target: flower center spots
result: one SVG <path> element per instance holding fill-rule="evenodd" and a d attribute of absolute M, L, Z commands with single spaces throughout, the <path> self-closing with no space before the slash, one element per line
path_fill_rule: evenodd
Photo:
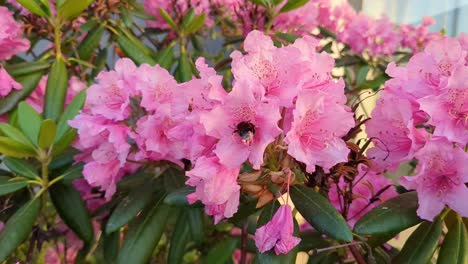
<path fill-rule="evenodd" d="M 452 89 L 449 91 L 448 98 L 448 103 L 450 104 L 449 109 L 449 113 L 457 122 L 458 123 L 467 128 L 468 124 L 468 106 L 466 102 L 468 101 L 468 91 L 464 89 Z"/>
<path fill-rule="evenodd" d="M 437 68 L 439 71 L 441 75 L 446 76 L 450 76 L 452 65 L 450 62 L 445 62 L 443 61 L 437 64 Z"/>
<path fill-rule="evenodd" d="M 112 84 L 109 88 L 106 94 L 108 97 L 104 98 L 104 95 L 100 96 L 100 99 L 104 99 L 102 100 L 104 101 L 106 106 L 111 109 L 119 109 L 125 101 L 127 97 L 123 92 L 121 88 L 116 85 Z"/>
<path fill-rule="evenodd" d="M 461 184 L 461 180 L 459 176 L 455 173 L 447 173 L 445 174 L 435 174 L 435 175 L 424 178 L 424 184 L 431 190 L 439 197 L 443 196 L 448 193 L 452 191 L 455 187 Z"/>
<path fill-rule="evenodd" d="M 297 132 L 303 144 L 310 147 L 323 148 L 327 146 L 326 139 L 322 136 L 328 132 L 329 130 L 318 127 L 319 123 L 318 121 L 319 117 L 319 113 L 314 110 L 309 110 L 304 116 L 300 128 Z"/>
<path fill-rule="evenodd" d="M 252 70 L 257 77 L 263 85 L 269 88 L 277 79 L 278 75 L 278 72 L 275 66 L 273 65 L 268 61 L 264 59 L 261 58 L 257 58 L 253 60 Z"/>
<path fill-rule="evenodd" d="M 250 145 L 253 140 L 253 139 L 255 132 L 255 127 L 252 123 L 248 122 L 240 122 L 237 126 L 235 131 L 234 132 L 238 134 L 241 138 L 243 143 L 247 145 Z"/>

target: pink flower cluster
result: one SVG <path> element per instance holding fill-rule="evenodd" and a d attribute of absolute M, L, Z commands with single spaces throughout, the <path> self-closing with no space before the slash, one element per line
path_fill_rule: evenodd
<path fill-rule="evenodd" d="M 287 153 L 307 166 L 307 171 L 313 172 L 316 165 L 321 166 L 327 171 L 337 163 L 346 161 L 349 151 L 342 138 L 354 125 L 354 119 L 343 92 L 344 84 L 342 80 L 336 81 L 330 77 L 334 62 L 328 54 L 316 52 L 318 41 L 311 37 L 300 38 L 294 44 L 279 48 L 274 46 L 271 38 L 258 31 L 253 31 L 247 37 L 244 44 L 245 54 L 236 51 L 232 53 L 233 88 L 228 94 L 221 85 L 222 78 L 200 58 L 194 63 L 201 76 L 179 85 L 166 70 L 158 66 L 142 65 L 138 68 L 128 59 L 118 60 L 114 71 L 99 73 L 96 83 L 89 88 L 85 108 L 69 125 L 78 129 L 79 140 L 74 146 L 83 152 L 76 159 L 86 163 L 83 172 L 86 181 L 92 186 L 102 187 L 108 198 L 116 191 L 116 183 L 127 173 L 134 171 L 138 166 L 134 162 L 168 161 L 183 167 L 183 160 L 189 160 L 195 167 L 187 173 L 187 185 L 195 187 L 195 192 L 186 197 L 192 203 L 199 199 L 204 203 L 206 213 L 213 216 L 216 223 L 225 218 L 230 218 L 238 209 L 240 189 L 237 180 L 242 164 L 247 162 L 255 169 L 260 169 L 265 165 L 264 154 L 266 147 L 273 143 L 288 149 Z M 277 243 L 277 252 L 286 252 Z M 283 212 L 281 217 L 291 217 Z"/>
<path fill-rule="evenodd" d="M 417 175 L 402 178 L 401 184 L 407 188 L 417 190 L 420 204 L 418 213 L 422 218 L 431 220 L 441 211 L 444 203 L 464 216 L 468 216 L 468 207 L 458 204 L 459 198 L 468 196 L 468 189 L 465 184 L 468 180 L 467 171 L 468 156 L 463 150 L 468 142 L 468 83 L 466 78 L 468 74 L 468 65 L 465 59 L 468 51 L 466 46 L 462 46 L 459 40 L 445 37 L 432 42 L 421 52 L 416 54 L 411 58 L 406 67 L 397 67 L 394 62 L 388 65 L 387 73 L 393 78 L 387 82 L 375 109 L 372 114 L 372 119 L 366 125 L 366 131 L 376 146 L 368 150 L 368 156 L 374 159 L 375 169 L 382 171 L 387 169 L 394 170 L 400 163 L 409 161 L 415 158 L 419 161 L 416 170 Z"/>

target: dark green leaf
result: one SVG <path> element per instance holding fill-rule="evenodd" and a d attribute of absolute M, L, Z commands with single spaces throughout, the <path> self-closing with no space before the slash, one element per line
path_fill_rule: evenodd
<path fill-rule="evenodd" d="M 170 244 L 168 256 L 168 264 L 177 264 L 182 263 L 183 258 L 185 254 L 185 249 L 190 237 L 190 227 L 187 223 L 188 217 L 187 212 L 182 212 L 179 216 L 173 232 Z"/>
<path fill-rule="evenodd" d="M 280 206 L 280 203 L 276 200 L 263 207 L 262 211 L 257 221 L 257 228 L 258 228 L 264 225 L 269 221 L 271 220 L 273 216 L 276 212 Z"/>
<path fill-rule="evenodd" d="M 354 230 L 357 234 L 370 235 L 376 235 L 395 234 L 404 230 L 421 222 L 422 220 L 417 216 L 416 211 L 418 207 L 418 201 L 416 192 L 408 192 L 386 201 L 361 217 L 355 225 Z"/>
<path fill-rule="evenodd" d="M 188 217 L 188 221 L 190 228 L 190 232 L 192 237 L 195 242 L 199 244 L 203 242 L 204 238 L 204 225 L 203 221 L 204 217 L 204 213 L 202 208 L 190 208 L 187 213 Z"/>
<path fill-rule="evenodd" d="M 136 189 L 131 192 L 125 197 L 122 200 L 117 206 L 111 215 L 107 222 L 106 229 L 106 233 L 111 233 L 119 230 L 123 226 L 125 225 L 139 213 L 142 209 L 148 205 L 153 198 L 154 198 L 151 185 Z"/>
<path fill-rule="evenodd" d="M 105 231 L 102 235 L 103 239 L 103 250 L 105 259 L 110 263 L 115 263 L 118 255 L 120 240 L 120 232 L 114 232 L 109 234 L 105 234 Z"/>
<path fill-rule="evenodd" d="M 297 39 L 301 37 L 300 35 L 288 33 L 278 32 L 277 31 L 276 36 L 279 38 L 286 41 L 286 42 L 291 43 L 292 43 Z"/>
<path fill-rule="evenodd" d="M 159 65 L 164 68 L 168 70 L 170 70 L 173 64 L 174 60 L 174 50 L 173 52 L 174 42 L 167 47 L 159 52 L 156 57 L 156 60 Z"/>
<path fill-rule="evenodd" d="M 442 231 L 442 222 L 439 217 L 433 222 L 424 221 L 411 235 L 406 242 L 401 251 L 394 260 L 393 263 L 404 264 L 406 263 L 411 264 L 425 264 L 429 262 L 438 244 Z"/>
<path fill-rule="evenodd" d="M 146 63 L 151 65 L 155 65 L 156 64 L 156 60 L 149 55 L 144 52 L 140 49 L 138 44 L 137 44 L 126 36 L 126 35 L 121 34 L 116 37 L 117 42 L 122 50 L 124 51 L 126 55 L 132 59 L 136 64 L 142 64 Z"/>
<path fill-rule="evenodd" d="M 32 13 L 42 17 L 49 17 L 50 15 L 50 10 L 46 9 L 48 8 L 38 0 L 17 0 L 17 2 L 27 9 Z"/>
<path fill-rule="evenodd" d="M 160 238 L 164 230 L 166 221 L 170 212 L 170 208 L 161 203 L 164 198 L 160 198 L 150 209 L 148 213 L 139 217 L 144 217 L 137 226 L 130 229 L 125 239 L 117 260 L 117 264 L 140 263 L 146 263 L 150 257 Z"/>
<path fill-rule="evenodd" d="M 87 244 L 89 244 L 93 241 L 94 235 L 94 230 L 88 210 L 78 191 L 71 185 L 69 185 L 59 182 L 50 187 L 50 195 L 57 212 L 68 227 Z"/>
<path fill-rule="evenodd" d="M 44 111 L 43 115 L 45 119 L 51 119 L 56 122 L 62 113 L 64 108 L 65 99 L 67 91 L 68 85 L 68 74 L 66 66 L 64 60 L 61 58 L 57 58 L 52 67 L 48 77 L 46 90 Z M 67 4 L 65 2 L 64 6 Z"/>
<path fill-rule="evenodd" d="M 205 21 L 205 13 L 202 13 L 194 18 L 191 22 L 185 29 L 185 33 L 188 34 L 192 34 L 196 32 L 204 25 Z"/>
<path fill-rule="evenodd" d="M 67 107 L 64 112 L 61 116 L 58 122 L 57 127 L 57 132 L 56 141 L 54 142 L 59 142 L 65 134 L 70 128 L 68 124 L 68 121 L 73 119 L 79 112 L 83 106 L 85 102 L 86 98 L 86 90 L 83 90 L 75 96 L 71 102 Z"/>
<path fill-rule="evenodd" d="M 1 153 L 7 156 L 19 158 L 23 158 L 36 156 L 36 153 L 34 149 L 33 149 L 29 146 L 9 138 L 5 137 L 0 137 L 0 153 Z"/>
<path fill-rule="evenodd" d="M 314 231 L 306 231 L 301 233 L 301 240 L 298 246 L 299 247 L 299 251 L 306 251 L 306 252 L 313 249 L 324 248 L 329 246 L 329 242 L 326 241 L 323 237 L 321 233 Z"/>
<path fill-rule="evenodd" d="M 25 102 L 21 102 L 18 107 L 18 118 L 19 126 L 28 139 L 36 146 L 40 130 L 42 124 L 42 120 L 38 113 L 29 105 Z"/>
<path fill-rule="evenodd" d="M 67 131 L 59 141 L 54 144 L 54 148 L 53 151 L 54 155 L 58 155 L 67 149 L 76 136 L 77 133 L 76 130 L 71 130 L 71 129 Z"/>
<path fill-rule="evenodd" d="M 28 96 L 37 86 L 40 80 L 43 76 L 43 71 L 39 71 L 32 74 L 21 76 L 15 80 L 22 85 L 22 89 L 13 91 L 5 97 L 0 100 L 0 114 L 4 114 L 16 107 L 17 103 Z"/>
<path fill-rule="evenodd" d="M 369 65 L 364 65 L 360 66 L 357 72 L 356 77 L 356 84 L 358 87 L 362 85 L 366 80 L 366 77 L 368 73 L 370 68 Z"/>
<path fill-rule="evenodd" d="M 24 205 L 17 211 L 12 215 L 4 227 L 0 235 L 0 262 L 3 262 L 23 241 L 27 239 L 32 230 L 33 226 L 38 215 L 40 210 L 40 199 L 34 199 Z"/>
<path fill-rule="evenodd" d="M 27 186 L 28 184 L 27 182 L 22 180 L 20 181 L 13 181 L 8 179 L 0 178 L 0 196 L 14 192 L 23 188 Z"/>
<path fill-rule="evenodd" d="M 99 46 L 104 30 L 105 26 L 104 24 L 100 24 L 97 28 L 95 28 L 88 33 L 88 34 L 78 46 L 77 50 L 79 57 L 79 59 L 83 60 L 88 61 L 91 56 L 94 52 Z"/>
<path fill-rule="evenodd" d="M 51 146 L 54 141 L 56 135 L 57 129 L 56 125 L 54 121 L 50 119 L 45 119 L 42 123 L 39 134 L 38 141 L 38 146 L 43 149 L 47 149 Z"/>
<path fill-rule="evenodd" d="M 57 12 L 59 17 L 61 17 L 67 20 L 72 20 L 81 14 L 93 1 L 94 0 L 66 0 L 60 7 Z"/>
<path fill-rule="evenodd" d="M 293 186 L 290 192 L 291 198 L 296 208 L 307 221 L 317 230 L 333 238 L 343 241 L 347 241 L 349 242 L 353 240 L 353 236 L 345 220 L 331 204 L 327 199 L 306 186 Z"/>
<path fill-rule="evenodd" d="M 168 194 L 165 199 L 164 202 L 166 204 L 176 206 L 188 206 L 189 204 L 186 198 L 187 195 L 190 194 L 194 192 L 194 188 L 192 187 L 183 187 Z"/>
<path fill-rule="evenodd" d="M 13 172 L 19 176 L 20 176 L 33 180 L 41 179 L 37 172 L 36 168 L 28 163 L 24 160 L 10 157 L 7 157 L 3 159 L 3 163 Z"/>
<path fill-rule="evenodd" d="M 189 58 L 188 59 L 187 55 L 181 55 L 179 59 L 179 64 L 177 70 L 179 74 L 179 82 L 184 82 L 188 81 L 192 79 L 192 70 L 190 65 Z"/>
<path fill-rule="evenodd" d="M 448 232 L 446 235 L 438 256 L 437 263 L 440 264 L 450 263 L 453 264 L 463 264 L 468 263 L 468 240 L 467 231 L 463 223 L 459 217 L 457 217 L 457 221 L 451 225 Z"/>
<path fill-rule="evenodd" d="M 204 259 L 203 263 L 224 263 L 231 258 L 234 250 L 235 250 L 237 243 L 237 239 L 233 238 L 230 238 L 218 243 L 211 249 L 210 250 L 207 255 Z"/>
<path fill-rule="evenodd" d="M 288 0 L 286 4 L 280 9 L 280 13 L 283 12 L 287 12 L 298 8 L 303 6 L 304 5 L 309 1 L 307 0 Z"/>
<path fill-rule="evenodd" d="M 23 62 L 15 64 L 6 65 L 5 68 L 11 76 L 18 77 L 31 74 L 36 72 L 45 70 L 49 68 L 51 64 L 45 61 L 35 61 L 33 62 Z"/>
<path fill-rule="evenodd" d="M 63 180 L 65 183 L 69 183 L 71 184 L 73 180 L 77 179 L 82 177 L 83 164 L 82 163 L 73 166 L 67 169 L 61 176 L 63 176 L 62 182 Z"/>

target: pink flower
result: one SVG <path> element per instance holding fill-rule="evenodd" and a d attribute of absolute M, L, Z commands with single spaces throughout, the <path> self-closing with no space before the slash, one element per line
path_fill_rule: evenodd
<path fill-rule="evenodd" d="M 273 44 L 271 38 L 256 30 L 249 33 L 246 38 L 244 44 L 244 48 L 247 54 L 243 56 L 239 51 L 235 51 L 231 54 L 232 60 L 232 71 L 236 81 L 242 79 L 246 79 L 258 81 L 260 85 L 255 93 L 256 98 L 264 95 L 267 99 L 277 101 L 279 105 L 288 107 L 292 105 L 293 99 L 297 94 L 301 86 L 301 65 L 298 60 L 301 58 L 300 50 L 291 47 L 281 48 L 276 48 Z"/>
<path fill-rule="evenodd" d="M 367 151 L 368 157 L 374 160 L 375 169 L 380 171 L 387 169 L 394 170 L 402 162 L 410 160 L 414 151 L 421 147 L 424 143 L 424 134 L 423 130 L 418 130 L 414 127 L 412 107 L 409 101 L 399 96 L 389 92 L 383 91 L 372 113 L 372 119 L 366 123 L 366 132 L 371 139 L 375 146 Z"/>
<path fill-rule="evenodd" d="M 240 187 L 237 183 L 237 178 L 239 174 L 239 168 L 233 169 L 228 168 L 222 165 L 216 156 L 208 157 L 201 156 L 196 162 L 194 168 L 186 173 L 189 178 L 187 182 L 187 185 L 195 187 L 195 192 L 191 194 L 187 197 L 190 203 L 200 200 L 205 206 L 205 210 L 208 215 L 214 216 L 215 224 L 223 219 L 232 217 L 237 211 L 239 203 Z"/>
<path fill-rule="evenodd" d="M 28 50 L 30 46 L 30 42 L 26 39 L 22 39 L 23 32 L 22 25 L 14 20 L 13 13 L 9 11 L 6 7 L 0 5 L 0 60 L 9 60 L 13 56 L 21 52 L 24 52 Z"/>
<path fill-rule="evenodd" d="M 268 223 L 261 227 L 256 230 L 255 235 L 255 243 L 259 251 L 263 253 L 273 248 L 274 246 L 276 255 L 282 254 L 286 254 L 299 244 L 301 239 L 293 236 L 294 228 L 293 218 L 291 209 L 289 205 L 281 205 L 272 218 Z"/>
<path fill-rule="evenodd" d="M 22 88 L 21 84 L 20 84 L 13 79 L 4 68 L 0 65 L 0 96 L 3 97 L 7 96 L 13 89 L 18 90 Z"/>
<path fill-rule="evenodd" d="M 316 1 L 310 1 L 303 6 L 298 8 L 291 11 L 281 13 L 275 17 L 274 22 L 274 28 L 283 32 L 293 32 L 306 35 L 304 34 L 310 33 L 318 26 L 318 22 L 317 18 L 319 14 L 319 10 L 318 5 Z M 278 9 L 285 5 L 283 4 L 278 5 Z"/>
<path fill-rule="evenodd" d="M 397 193 L 391 180 L 387 178 L 382 174 L 374 172 L 364 165 L 360 165 L 358 175 L 353 183 L 353 199 L 348 209 L 346 219 L 350 226 L 352 226 L 367 212 L 384 201 L 394 197 L 398 194 Z M 340 182 L 336 185 L 332 185 L 328 195 L 330 200 L 334 207 L 341 212 L 344 213 L 344 206 L 343 197 L 338 194 L 338 185 L 342 191 L 345 190 L 346 186 L 344 178 L 340 178 Z"/>
<path fill-rule="evenodd" d="M 460 66 L 453 72 L 446 88 L 440 95 L 431 95 L 418 100 L 421 106 L 421 109 L 428 113 L 430 117 L 428 123 L 435 126 L 434 135 L 437 136 L 444 136 L 451 141 L 457 142 L 463 145 L 468 144 L 468 85 L 467 81 L 468 71 L 468 66 Z"/>
<path fill-rule="evenodd" d="M 309 173 L 315 171 L 315 165 L 322 166 L 326 172 L 337 163 L 346 161 L 349 150 L 341 137 L 345 135 L 354 125 L 353 115 L 348 107 L 344 105 L 346 99 L 340 91 L 314 90 L 308 90 L 300 93 L 297 99 L 291 130 L 286 135 L 285 141 L 288 145 L 288 153 L 297 160 L 306 164 L 306 169 Z"/>
<path fill-rule="evenodd" d="M 277 124 L 280 118 L 279 110 L 277 105 L 262 101 L 262 98 L 255 97 L 254 92 L 257 84 L 247 80 L 237 80 L 232 90 L 226 97 L 222 104 L 214 107 L 210 112 L 202 113 L 200 120 L 204 126 L 208 135 L 219 139 L 214 152 L 219 158 L 221 163 L 230 168 L 239 168 L 242 163 L 248 159 L 252 164 L 255 169 L 259 169 L 263 162 L 263 154 L 265 149 L 281 131 Z"/>
<path fill-rule="evenodd" d="M 410 48 L 415 52 L 420 50 L 424 47 L 431 41 L 441 37 L 440 33 L 436 32 L 430 32 L 429 27 L 435 23 L 434 18 L 430 17 L 423 17 L 423 22 L 420 26 L 416 26 L 405 24 L 400 25 L 399 28 L 400 35 L 402 36 L 401 46 Z"/>
<path fill-rule="evenodd" d="M 170 103 L 173 98 L 173 94 L 176 87 L 177 83 L 174 78 L 167 70 L 163 68 L 158 65 L 152 66 L 146 64 L 142 64 L 138 69 L 138 77 L 136 83 L 131 84 L 134 86 L 140 91 L 142 96 L 141 105 L 143 107 L 148 111 L 157 111 L 158 108 L 169 108 Z"/>
<path fill-rule="evenodd" d="M 435 216 L 441 212 L 446 205 L 458 213 L 463 217 L 468 217 L 468 207 L 465 202 L 468 201 L 468 187 L 464 184 L 468 182 L 468 156 L 461 148 L 455 147 L 446 139 L 442 137 L 435 137 L 431 140 L 428 143 L 414 155 L 419 160 L 416 170 L 416 176 L 407 176 L 400 178 L 400 182 L 406 189 L 415 189 L 418 195 L 419 205 L 417 212 L 420 217 L 427 220 L 433 220 Z"/>

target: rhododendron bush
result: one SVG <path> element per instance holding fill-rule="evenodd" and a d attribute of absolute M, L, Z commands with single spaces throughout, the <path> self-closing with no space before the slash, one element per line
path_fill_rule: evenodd
<path fill-rule="evenodd" d="M 0 150 L 2 163 L 0 181 L 0 262 L 21 263 L 297 263 L 389 263 L 468 263 L 468 34 L 452 38 L 428 30 L 434 19 L 425 16 L 421 25 L 396 25 L 385 17 L 376 19 L 357 12 L 345 2 L 336 5 L 326 0 L 143 0 L 9 0 L 0 6 Z M 407 240 L 398 234 L 412 227 Z"/>

